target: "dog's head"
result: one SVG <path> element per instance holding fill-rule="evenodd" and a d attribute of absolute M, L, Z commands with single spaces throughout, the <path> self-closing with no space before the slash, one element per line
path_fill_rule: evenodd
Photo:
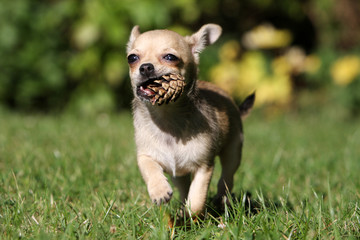
<path fill-rule="evenodd" d="M 132 29 L 129 41 L 127 47 L 127 57 L 130 69 L 130 77 L 135 97 L 139 98 L 143 101 L 151 102 L 153 105 L 157 102 L 159 106 L 163 102 L 167 103 L 182 96 L 191 94 L 197 77 L 197 66 L 199 62 L 199 54 L 205 47 L 215 42 L 221 34 L 221 27 L 214 24 L 207 24 L 200 28 L 200 30 L 190 36 L 183 37 L 175 32 L 167 30 L 155 30 L 146 32 L 141 34 L 137 25 Z M 158 93 L 159 89 L 165 89 L 165 92 Z M 159 101 L 163 99 L 161 103 Z"/>

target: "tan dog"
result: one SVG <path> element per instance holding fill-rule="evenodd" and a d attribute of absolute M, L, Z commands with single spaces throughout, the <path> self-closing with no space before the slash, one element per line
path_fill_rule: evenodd
<path fill-rule="evenodd" d="M 142 175 L 146 183 L 151 200 L 158 205 L 168 202 L 173 195 L 173 191 L 164 172 L 171 175 L 174 185 L 179 188 L 180 196 L 192 214 L 198 214 L 204 209 L 208 188 L 213 172 L 215 156 L 220 155 L 222 170 L 222 174 L 218 184 L 217 198 L 224 196 L 227 190 L 231 191 L 233 184 L 233 177 L 240 164 L 243 139 L 241 116 L 252 107 L 254 100 L 254 94 L 248 97 L 239 109 L 226 93 L 214 85 L 207 82 L 197 81 L 197 66 L 199 62 L 199 54 L 206 46 L 215 42 L 221 34 L 221 27 L 214 24 L 206 24 L 194 35 L 183 37 L 176 33 L 168 30 L 155 30 L 140 34 L 138 26 L 133 27 L 127 47 L 131 81 L 134 93 L 133 108 L 133 113 L 138 164 Z"/>

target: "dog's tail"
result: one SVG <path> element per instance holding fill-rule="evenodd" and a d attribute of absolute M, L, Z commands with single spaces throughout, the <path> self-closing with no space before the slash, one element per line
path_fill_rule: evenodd
<path fill-rule="evenodd" d="M 245 118 L 250 112 L 254 104 L 255 100 L 255 92 L 252 93 L 252 94 L 246 97 L 244 101 L 243 101 L 239 107 L 241 118 Z"/>

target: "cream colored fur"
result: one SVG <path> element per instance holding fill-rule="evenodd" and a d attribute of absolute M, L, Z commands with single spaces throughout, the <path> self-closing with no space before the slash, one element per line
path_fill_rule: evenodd
<path fill-rule="evenodd" d="M 215 156 L 220 155 L 222 170 L 221 178 L 218 183 L 218 199 L 226 194 L 227 189 L 231 191 L 233 184 L 233 177 L 240 163 L 243 138 L 240 110 L 226 93 L 214 85 L 207 82 L 197 81 L 197 66 L 199 62 L 199 54 L 206 46 L 215 42 L 221 34 L 221 27 L 214 24 L 207 24 L 191 36 L 183 37 L 176 33 L 168 30 L 155 30 L 140 34 L 138 26 L 134 27 L 131 33 L 127 48 L 129 61 L 131 81 L 134 93 L 133 108 L 133 113 L 138 164 L 152 201 L 157 204 L 166 203 L 172 198 L 173 190 L 164 173 L 170 174 L 175 186 L 179 188 L 181 198 L 194 215 L 202 212 L 204 208 L 209 184 L 213 173 Z M 170 73 L 185 75 L 186 87 L 184 92 L 177 101 L 159 106 L 152 104 L 138 94 L 139 86 L 151 78 L 155 78 Z M 166 59 L 168 54 L 178 57 L 176 61 Z M 145 72 L 139 70 L 145 66 L 154 66 Z"/>

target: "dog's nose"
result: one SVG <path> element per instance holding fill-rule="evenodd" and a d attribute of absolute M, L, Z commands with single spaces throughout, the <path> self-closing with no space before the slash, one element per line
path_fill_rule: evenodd
<path fill-rule="evenodd" d="M 154 73 L 154 65 L 150 63 L 144 63 L 146 64 L 142 64 L 139 69 L 141 75 L 144 76 L 148 77 L 152 74 Z"/>

